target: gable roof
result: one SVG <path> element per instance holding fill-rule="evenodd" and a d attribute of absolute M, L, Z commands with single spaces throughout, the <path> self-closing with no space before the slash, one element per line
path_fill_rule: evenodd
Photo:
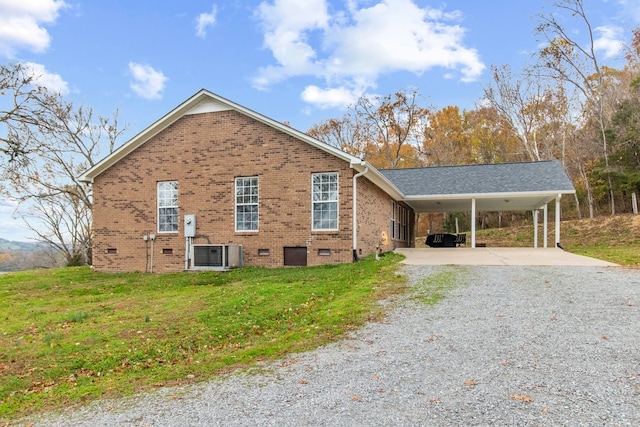
<path fill-rule="evenodd" d="M 574 194 L 575 190 L 559 161 L 550 161 L 473 165 L 380 170 L 405 196 L 405 201 L 418 212 L 429 212 L 464 211 L 469 210 L 472 198 L 476 198 L 478 210 L 495 211 L 531 210 L 536 209 L 554 199 L 559 194 Z"/>
<path fill-rule="evenodd" d="M 95 178 L 149 140 L 185 115 L 197 114 L 210 112 L 234 110 L 251 118 L 292 136 L 339 159 L 349 162 L 352 168 L 358 172 L 365 172 L 367 178 L 396 200 L 403 198 L 401 192 L 383 175 L 371 165 L 360 158 L 352 155 L 329 145 L 289 126 L 272 119 L 231 101 L 205 89 L 202 89 L 182 103 L 101 160 L 81 175 L 80 181 L 92 183 Z"/>
<path fill-rule="evenodd" d="M 267 125 L 277 129 L 309 144 L 336 157 L 354 164 L 363 162 L 360 158 L 356 157 L 311 137 L 291 127 L 276 121 L 204 89 L 202 89 L 145 129 L 104 158 L 98 162 L 81 176 L 79 180 L 92 183 L 95 178 L 113 165 L 185 115 L 232 110 L 239 112 Z"/>

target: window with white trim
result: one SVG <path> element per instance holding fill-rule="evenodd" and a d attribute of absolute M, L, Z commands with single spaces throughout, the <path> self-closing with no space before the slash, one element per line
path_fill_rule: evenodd
<path fill-rule="evenodd" d="M 312 231 L 327 230 L 338 230 L 338 173 L 318 173 L 312 174 Z"/>
<path fill-rule="evenodd" d="M 259 191 L 258 182 L 258 176 L 252 177 L 239 177 L 235 179 L 235 230 L 240 232 L 245 231 L 258 231 L 258 226 L 259 201 L 258 196 Z"/>
<path fill-rule="evenodd" d="M 163 181 L 157 184 L 158 219 L 158 232 L 178 232 L 178 181 Z"/>

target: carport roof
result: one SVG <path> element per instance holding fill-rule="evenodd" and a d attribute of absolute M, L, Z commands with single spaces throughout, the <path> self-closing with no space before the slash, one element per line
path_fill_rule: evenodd
<path fill-rule="evenodd" d="M 476 208 L 481 211 L 508 211 L 537 209 L 553 200 L 560 194 L 572 194 L 576 191 L 559 161 L 550 161 L 456 166 L 380 170 L 380 172 L 404 194 L 404 201 L 417 212 L 456 212 L 469 211 L 472 199 L 476 199 Z"/>

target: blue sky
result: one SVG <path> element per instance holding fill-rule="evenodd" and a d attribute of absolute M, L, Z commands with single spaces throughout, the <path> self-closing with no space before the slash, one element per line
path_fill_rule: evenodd
<path fill-rule="evenodd" d="M 364 94 L 386 94 L 416 86 L 424 98 L 424 104 L 440 108 L 453 104 L 465 109 L 473 108 L 482 96 L 482 85 L 488 82 L 490 66 L 508 64 L 518 70 L 539 46 L 533 33 L 539 13 L 552 10 L 549 0 L 440 1 L 422 0 L 266 0 L 262 1 L 66 0 L 0 0 L 0 56 L 3 63 L 18 62 L 30 65 L 41 78 L 41 84 L 65 94 L 71 100 L 94 108 L 97 113 L 108 116 L 118 109 L 120 122 L 129 124 L 128 138 L 139 132 L 203 87 L 253 110 L 304 131 L 324 119 L 343 116 L 345 107 Z M 629 42 L 631 30 L 640 26 L 640 4 L 635 0 L 585 0 L 587 12 L 594 26 L 601 57 L 615 66 L 621 44 Z M 11 240 L 25 240 L 28 236 L 18 221 L 11 218 L 16 203 L 0 199 L 0 237 Z M 577 27 L 573 33 L 578 40 L 583 35 Z"/>

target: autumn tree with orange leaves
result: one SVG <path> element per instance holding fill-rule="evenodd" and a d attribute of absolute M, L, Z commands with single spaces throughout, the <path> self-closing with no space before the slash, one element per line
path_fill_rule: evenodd
<path fill-rule="evenodd" d="M 419 148 L 422 141 L 422 133 L 426 122 L 428 109 L 419 104 L 420 96 L 417 88 L 406 91 L 399 91 L 392 95 L 368 97 L 362 96 L 341 119 L 331 119 L 314 126 L 306 134 L 351 154 L 359 156 L 378 168 L 400 168 L 422 166 L 423 160 Z"/>

